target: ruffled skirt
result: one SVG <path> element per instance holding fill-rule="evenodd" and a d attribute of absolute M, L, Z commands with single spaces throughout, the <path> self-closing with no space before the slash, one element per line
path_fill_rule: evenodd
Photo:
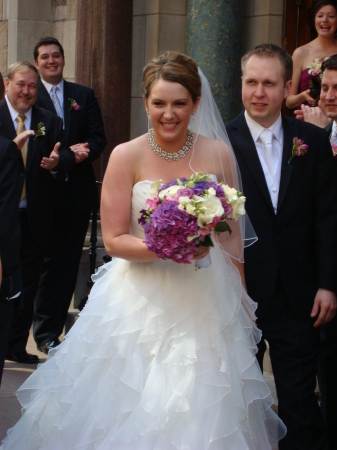
<path fill-rule="evenodd" d="M 48 358 L 19 389 L 17 395 L 23 406 L 23 417 L 9 432 L 0 449 L 34 449 L 63 450 L 67 449 L 162 450 L 220 450 L 271 449 L 285 433 L 285 427 L 271 408 L 273 401 L 255 358 L 256 345 L 261 335 L 253 323 L 256 304 L 244 293 L 236 268 L 216 250 L 212 248 L 212 265 L 206 269 L 196 270 L 194 265 L 185 265 L 163 260 L 151 263 L 133 263 L 122 260 L 115 260 L 103 266 L 95 277 L 95 283 L 86 306 L 62 344 L 51 352 Z"/>

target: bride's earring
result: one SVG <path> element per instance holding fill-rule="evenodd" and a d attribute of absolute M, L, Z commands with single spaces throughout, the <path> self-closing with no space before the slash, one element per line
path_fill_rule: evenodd
<path fill-rule="evenodd" d="M 191 115 L 191 118 L 192 120 L 196 118 L 195 117 L 196 113 L 194 111 Z"/>
<path fill-rule="evenodd" d="M 151 121 L 150 116 L 147 110 L 148 127 L 148 132 L 151 128 Z"/>

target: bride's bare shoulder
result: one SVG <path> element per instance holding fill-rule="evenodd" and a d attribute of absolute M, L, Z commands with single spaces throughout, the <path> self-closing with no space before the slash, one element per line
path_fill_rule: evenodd
<path fill-rule="evenodd" d="M 106 171 L 106 175 L 115 177 L 127 179 L 134 180 L 139 169 L 139 163 L 141 160 L 141 151 L 146 143 L 146 134 L 127 142 L 122 143 L 115 147 L 111 153 L 109 160 L 108 166 Z"/>
<path fill-rule="evenodd" d="M 124 158 L 131 159 L 136 156 L 138 156 L 139 153 L 146 143 L 147 141 L 147 134 L 144 134 L 130 141 L 122 143 L 116 146 L 113 150 L 111 154 L 111 157 L 115 159 Z"/>

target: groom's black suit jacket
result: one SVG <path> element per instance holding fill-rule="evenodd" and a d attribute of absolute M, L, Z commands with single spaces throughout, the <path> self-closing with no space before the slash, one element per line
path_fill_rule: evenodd
<path fill-rule="evenodd" d="M 337 202 L 336 171 L 328 135 L 325 130 L 289 117 L 282 116 L 284 142 L 277 215 L 275 214 L 264 175 L 254 143 L 243 113 L 226 125 L 227 131 L 239 164 L 243 183 L 243 191 L 247 198 L 246 209 L 259 240 L 245 250 L 245 271 L 248 293 L 258 304 L 257 317 L 261 318 L 267 313 L 272 303 L 278 277 L 280 277 L 289 303 L 294 312 L 301 317 L 309 317 L 318 287 L 336 292 L 337 279 L 336 275 L 337 263 Z M 295 158 L 288 164 L 292 151 L 294 136 L 301 139 L 309 146 L 305 156 Z"/>
<path fill-rule="evenodd" d="M 31 129 L 36 131 L 39 123 L 41 122 L 45 125 L 46 132 L 44 136 L 32 137 L 29 138 L 26 166 L 26 193 L 28 206 L 27 211 L 30 230 L 32 238 L 37 242 L 43 243 L 47 241 L 50 233 L 52 221 L 52 210 L 53 198 L 56 184 L 53 176 L 48 170 L 41 168 L 40 164 L 43 157 L 49 157 L 56 143 L 61 141 L 61 146 L 59 150 L 59 164 L 56 178 L 62 178 L 70 170 L 74 164 L 74 156 L 70 149 L 65 147 L 64 134 L 62 127 L 62 120 L 55 115 L 43 109 L 33 105 L 32 110 Z M 0 105 L 0 136 L 13 140 L 16 136 L 16 132 L 5 98 Z M 24 170 L 23 160 L 20 153 L 20 162 L 21 170 Z"/>
<path fill-rule="evenodd" d="M 69 173 L 69 186 L 74 204 L 79 211 L 90 211 L 93 207 L 98 205 L 98 199 L 97 190 L 93 168 L 91 163 L 100 156 L 105 147 L 107 142 L 104 134 L 104 127 L 101 112 L 93 90 L 84 86 L 64 80 L 64 121 L 67 147 L 69 147 L 75 144 L 88 142 L 90 150 L 89 157 L 81 163 L 75 165 Z M 40 79 L 38 90 L 38 94 L 36 105 L 46 109 L 56 114 L 55 108 L 50 96 Z M 71 108 L 71 103 L 70 99 L 74 99 L 81 108 L 77 111 Z"/>

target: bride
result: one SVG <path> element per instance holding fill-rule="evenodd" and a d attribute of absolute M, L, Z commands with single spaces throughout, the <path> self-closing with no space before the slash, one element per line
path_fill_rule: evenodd
<path fill-rule="evenodd" d="M 271 408 L 273 402 L 255 358 L 256 346 L 261 334 L 254 324 L 255 303 L 245 293 L 242 257 L 244 245 L 252 243 L 255 237 L 247 217 L 230 226 L 234 232 L 220 234 L 213 249 L 200 247 L 195 259 L 203 260 L 210 251 L 211 263 L 208 267 L 197 270 L 194 264 L 178 264 L 170 260 L 162 260 L 148 250 L 138 219 L 150 192 L 152 182 L 161 179 L 163 183 L 201 171 L 240 190 L 240 179 L 235 160 L 219 113 L 211 96 L 208 82 L 190 57 L 174 52 L 166 52 L 145 67 L 143 77 L 143 92 L 146 111 L 153 128 L 153 140 L 146 134 L 116 147 L 111 155 L 103 183 L 101 206 L 102 229 L 106 251 L 116 259 L 99 269 L 88 303 L 63 343 L 49 354 L 48 360 L 22 385 L 17 394 L 23 406 L 23 416 L 4 440 L 1 449 L 90 449 L 139 450 L 270 449 L 285 435 L 285 427 Z M 192 145 L 187 139 L 189 126 L 193 133 Z M 171 155 L 177 152 L 176 158 L 171 160 Z"/>

